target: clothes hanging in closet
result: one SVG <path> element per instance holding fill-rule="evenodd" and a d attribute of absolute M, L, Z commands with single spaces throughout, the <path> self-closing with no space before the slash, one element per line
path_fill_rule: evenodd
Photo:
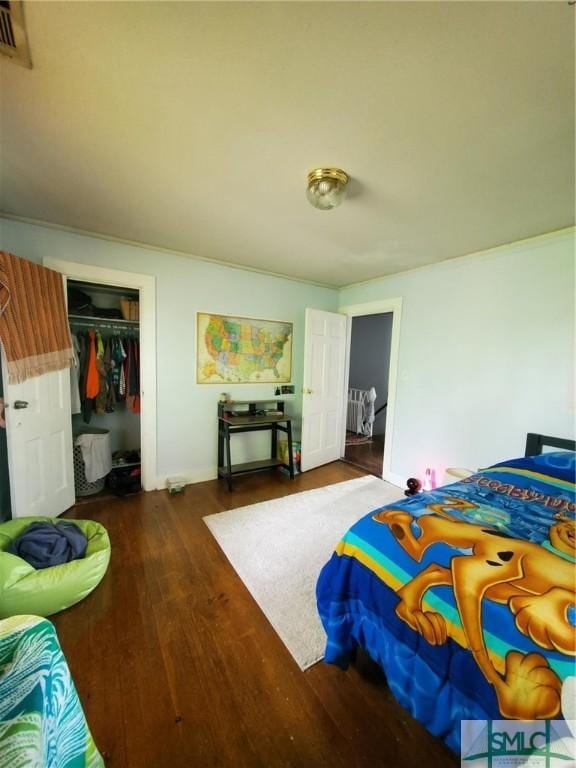
<path fill-rule="evenodd" d="M 83 420 L 89 424 L 94 412 L 98 415 L 113 412 L 115 404 L 123 402 L 135 413 L 140 413 L 140 376 L 139 363 L 140 357 L 139 342 L 137 338 L 130 336 L 113 335 L 105 337 L 96 329 L 86 332 L 80 332 L 75 335 L 78 360 L 78 386 Z"/>
<path fill-rule="evenodd" d="M 80 345 L 76 335 L 72 333 L 72 342 L 73 346 L 74 362 L 70 372 L 71 398 L 71 410 L 72 414 L 80 414 L 82 411 L 82 406 L 80 394 Z"/>
<path fill-rule="evenodd" d="M 98 394 L 100 385 L 96 360 L 97 353 L 96 348 L 97 340 L 95 331 L 88 331 L 88 358 L 87 367 L 86 390 L 86 397 L 93 400 Z"/>
<path fill-rule="evenodd" d="M 140 384 L 139 345 L 135 338 L 128 338 L 127 372 L 126 374 L 127 382 L 127 386 L 126 401 L 128 406 L 135 413 L 140 413 Z"/>

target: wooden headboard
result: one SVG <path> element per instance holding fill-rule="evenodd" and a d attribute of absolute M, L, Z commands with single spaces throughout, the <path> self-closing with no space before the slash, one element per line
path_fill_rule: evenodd
<path fill-rule="evenodd" d="M 545 446 L 566 450 L 576 451 L 576 441 L 568 439 L 546 436 L 534 433 L 528 433 L 526 442 L 525 455 L 526 456 L 538 455 L 542 453 L 542 448 Z"/>

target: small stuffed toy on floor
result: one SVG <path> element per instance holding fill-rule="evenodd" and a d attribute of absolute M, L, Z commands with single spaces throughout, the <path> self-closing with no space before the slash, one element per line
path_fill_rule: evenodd
<path fill-rule="evenodd" d="M 416 478 L 408 478 L 407 483 L 407 490 L 404 491 L 405 496 L 409 496 L 408 497 L 416 495 L 419 493 L 421 486 L 420 481 Z"/>

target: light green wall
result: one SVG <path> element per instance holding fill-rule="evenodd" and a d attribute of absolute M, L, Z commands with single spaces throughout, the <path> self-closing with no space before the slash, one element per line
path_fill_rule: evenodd
<path fill-rule="evenodd" d="M 157 283 L 158 447 L 158 476 L 182 474 L 194 481 L 214 477 L 216 462 L 216 402 L 221 389 L 238 399 L 268 397 L 273 393 L 273 385 L 195 385 L 195 317 L 199 310 L 294 321 L 293 381 L 297 394 L 290 406 L 297 417 L 301 414 L 304 314 L 306 306 L 335 312 L 338 307 L 396 297 L 403 298 L 395 429 L 392 451 L 392 472 L 400 478 L 422 474 L 427 465 L 437 469 L 441 482 L 445 466 L 476 467 L 523 453 L 526 431 L 569 437 L 574 436 L 574 233 L 555 234 L 495 250 L 486 254 L 447 261 L 426 268 L 338 291 L 132 246 L 23 223 L 0 219 L 2 247 L 34 261 L 49 257 L 155 275 Z M 233 460 L 256 458 L 265 451 L 266 435 L 238 436 Z"/>
<path fill-rule="evenodd" d="M 195 326 L 197 310 L 292 321 L 294 325 L 293 356 L 293 381 L 297 393 L 289 405 L 297 418 L 301 413 L 304 316 L 306 306 L 335 312 L 338 305 L 338 292 L 308 284 L 218 265 L 171 254 L 0 218 L 2 248 L 23 257 L 40 262 L 45 256 L 155 276 L 157 295 L 157 426 L 159 477 L 181 474 L 195 481 L 216 476 L 216 405 L 220 391 L 230 392 L 235 399 L 270 397 L 273 393 L 274 385 L 197 385 L 195 367 Z M 249 460 L 265 455 L 267 435 L 253 434 L 234 438 L 233 461 Z"/>
<path fill-rule="evenodd" d="M 404 478 L 411 475 L 421 477 L 427 465 L 438 470 L 440 482 L 444 480 L 444 467 L 461 466 L 473 468 L 523 454 L 527 431 L 572 438 L 575 434 L 574 339 L 574 234 L 568 231 L 493 250 L 487 254 L 446 261 L 433 266 L 342 290 L 340 298 L 341 307 L 396 297 L 403 298 L 395 426 L 392 450 L 392 472 Z"/>

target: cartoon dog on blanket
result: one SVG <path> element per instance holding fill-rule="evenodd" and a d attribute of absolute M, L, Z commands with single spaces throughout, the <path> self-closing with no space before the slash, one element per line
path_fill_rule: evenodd
<path fill-rule="evenodd" d="M 507 605 L 514 617 L 517 629 L 541 647 L 572 656 L 576 655 L 575 628 L 568 618 L 568 609 L 574 609 L 576 522 L 560 515 L 549 530 L 550 544 L 559 554 L 544 546 L 512 537 L 501 531 L 457 520 L 450 516 L 450 509 L 465 513 L 477 506 L 463 499 L 449 498 L 442 502 L 428 505 L 431 513 L 416 518 L 402 509 L 387 509 L 375 514 L 373 520 L 387 525 L 399 543 L 412 558 L 420 562 L 427 548 L 439 541 L 460 549 L 471 549 L 472 553 L 454 555 L 448 568 L 437 564 L 429 565 L 398 591 L 400 602 L 396 610 L 398 616 L 433 645 L 445 644 L 448 635 L 446 623 L 441 614 L 423 610 L 422 601 L 429 588 L 443 585 L 452 587 L 467 644 L 487 681 L 494 686 L 502 716 L 511 719 L 543 719 L 556 717 L 560 713 L 562 683 L 545 658 L 538 653 L 523 654 L 513 650 L 506 654 L 504 675 L 500 675 L 489 656 L 482 630 L 482 601 L 487 600 Z M 416 537 L 413 531 L 414 523 L 420 528 L 420 535 Z"/>

